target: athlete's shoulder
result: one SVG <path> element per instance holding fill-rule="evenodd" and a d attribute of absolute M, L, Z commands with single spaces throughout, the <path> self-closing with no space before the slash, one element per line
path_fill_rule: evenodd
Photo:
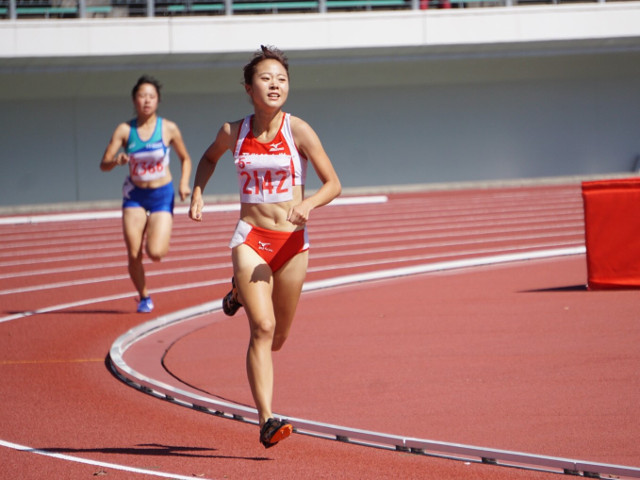
<path fill-rule="evenodd" d="M 224 122 L 218 131 L 214 142 L 212 146 L 216 145 L 216 146 L 225 148 L 233 151 L 234 146 L 239 133 L 240 128 L 242 124 L 243 120 L 238 120 L 234 121 Z"/>
<path fill-rule="evenodd" d="M 296 116 L 290 115 L 290 125 L 291 131 L 295 138 L 304 137 L 311 135 L 315 136 L 315 132 L 311 126 L 304 120 Z"/>
<path fill-rule="evenodd" d="M 162 137 L 164 141 L 167 145 L 171 144 L 175 141 L 179 141 L 182 137 L 180 129 L 176 123 L 166 118 L 162 117 L 158 117 L 158 122 L 161 123 L 162 132 Z"/>
<path fill-rule="evenodd" d="M 237 120 L 226 122 L 221 127 L 220 131 L 225 133 L 225 134 L 233 137 L 237 137 L 241 127 L 244 122 L 246 117 L 245 118 Z"/>
<path fill-rule="evenodd" d="M 125 121 L 127 122 L 122 122 L 118 124 L 114 132 L 114 137 L 124 138 L 126 139 L 129 135 L 131 131 L 132 127 L 132 121 Z"/>
<path fill-rule="evenodd" d="M 177 123 L 174 122 L 166 118 L 162 117 L 158 117 L 158 121 L 161 122 L 162 127 L 165 131 L 174 132 L 179 131 L 179 127 L 178 127 Z"/>
<path fill-rule="evenodd" d="M 232 128 L 239 128 L 244 122 L 246 120 L 250 118 L 250 116 L 246 116 L 248 117 L 243 117 L 242 119 L 238 119 L 233 121 L 225 122 L 225 125 L 229 125 Z"/>
<path fill-rule="evenodd" d="M 289 122 L 291 126 L 291 128 L 311 128 L 311 127 L 308 122 L 301 118 L 293 115 L 292 114 L 288 114 L 289 118 Z"/>
<path fill-rule="evenodd" d="M 157 121 L 159 122 L 163 129 L 174 130 L 179 130 L 177 123 L 165 117 L 158 117 Z"/>

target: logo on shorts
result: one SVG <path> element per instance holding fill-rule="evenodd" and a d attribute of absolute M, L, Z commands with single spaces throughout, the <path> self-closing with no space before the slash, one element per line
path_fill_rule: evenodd
<path fill-rule="evenodd" d="M 258 240 L 258 246 L 259 250 L 261 250 L 269 252 L 273 252 L 273 251 L 270 247 L 271 243 L 269 242 L 262 242 Z"/>

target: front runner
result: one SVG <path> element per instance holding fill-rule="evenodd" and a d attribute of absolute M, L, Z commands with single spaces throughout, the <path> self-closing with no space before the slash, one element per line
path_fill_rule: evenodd
<path fill-rule="evenodd" d="M 341 193 L 340 181 L 316 133 L 305 121 L 281 111 L 289 92 L 288 61 L 282 52 L 274 48 L 263 46 L 244 68 L 244 85 L 254 107 L 254 113 L 241 120 L 224 124 L 200 161 L 196 173 L 189 215 L 193 220 L 202 221 L 203 191 L 219 160 L 227 150 L 233 153 L 238 176 L 241 204 L 240 219 L 230 243 L 234 270 L 233 289 L 225 302 L 225 313 L 234 314 L 240 305 L 244 306 L 250 325 L 250 338 L 246 361 L 248 379 L 259 416 L 261 442 L 267 449 L 292 434 L 292 425 L 273 417 L 272 408 L 274 378 L 272 352 L 280 350 L 288 336 L 305 279 L 308 261 L 308 240 L 306 226 L 311 210 L 328 203 Z M 304 199 L 304 185 L 308 160 L 312 164 L 323 186 L 314 194 Z"/>

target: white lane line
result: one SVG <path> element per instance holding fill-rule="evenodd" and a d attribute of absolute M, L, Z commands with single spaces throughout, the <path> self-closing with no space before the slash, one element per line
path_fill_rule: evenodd
<path fill-rule="evenodd" d="M 118 300 L 126 298 L 132 298 L 137 296 L 137 293 L 127 292 L 129 293 L 113 294 L 115 295 L 85 299 L 79 301 L 45 307 L 31 311 L 22 312 L 4 317 L 0 317 L 0 324 L 6 322 L 24 318 L 39 314 L 48 313 L 81 306 Z M 178 285 L 173 285 L 166 287 L 149 290 L 151 295 L 179 290 L 184 290 L 194 288 L 208 287 L 229 282 L 229 278 Z"/>
<path fill-rule="evenodd" d="M 37 291 L 63 288 L 80 286 L 126 280 L 130 278 L 128 274 L 115 275 L 90 278 L 34 285 L 12 289 L 0 290 L 0 296 Z M 230 259 L 224 263 L 214 264 L 210 264 L 188 267 L 181 267 L 173 269 L 169 269 L 150 271 L 146 272 L 146 277 L 192 273 L 202 271 L 215 270 L 225 268 L 230 268 L 232 264 Z"/>
<path fill-rule="evenodd" d="M 49 268 L 38 270 L 28 270 L 4 274 L 0 274 L 0 280 L 4 279 L 38 275 L 45 275 L 95 270 L 102 271 L 108 268 L 122 268 L 126 266 L 126 262 L 120 261 L 115 262 L 101 263 L 94 263 L 82 265 L 72 265 L 65 267 L 53 268 Z M 214 247 L 212 250 L 201 253 L 189 255 L 175 255 L 167 257 L 162 260 L 162 264 L 178 262 L 196 261 L 200 262 L 207 260 L 218 258 L 222 258 L 230 262 L 230 255 L 228 250 L 216 251 Z M 150 265 L 149 261 L 145 259 L 145 265 Z"/>
<path fill-rule="evenodd" d="M 446 230 L 440 233 L 432 233 L 428 227 L 408 231 L 403 229 L 401 235 L 397 235 L 397 230 L 388 235 L 372 235 L 365 232 L 355 231 L 345 239 L 327 236 L 328 241 L 317 244 L 314 240 L 316 236 L 311 236 L 311 248 L 343 248 L 350 245 L 379 244 L 387 244 L 405 242 L 404 248 L 429 248 L 434 247 L 484 243 L 509 240 L 526 240 L 539 238 L 552 237 L 580 236 L 585 233 L 580 224 L 573 225 L 562 225 L 557 227 L 539 228 L 528 226 L 507 229 L 499 228 L 493 228 L 469 230 L 459 229 L 462 231 Z M 432 242 L 439 239 L 454 239 L 447 242 Z M 516 235 L 525 231 L 528 235 Z M 467 240 L 455 240 L 459 238 Z M 468 237 L 473 237 L 469 241 Z M 361 236 L 366 238 L 357 238 Z"/>
<path fill-rule="evenodd" d="M 446 237 L 467 237 L 471 234 L 476 235 L 495 233 L 509 234 L 513 232 L 523 231 L 531 231 L 533 227 L 528 223 L 521 222 L 504 224 L 498 223 L 486 223 L 474 221 L 444 225 L 437 227 L 426 225 L 416 225 L 414 220 L 414 225 L 403 229 L 403 239 L 423 240 Z M 381 243 L 390 239 L 397 242 L 399 237 L 394 233 L 386 235 L 373 235 L 376 231 L 381 230 L 387 233 L 389 227 L 362 227 L 352 224 L 348 231 L 340 232 L 335 229 L 327 233 L 315 226 L 312 235 L 312 244 L 314 248 L 322 248 L 334 245 L 323 241 L 328 239 L 342 246 L 352 243 Z M 52 256 L 42 259 L 32 258 L 0 262 L 0 267 L 12 267 L 63 261 L 69 261 L 89 258 L 122 256 L 120 247 L 90 255 L 81 254 L 77 255 Z M 556 226 L 552 225 L 546 229 L 536 228 L 539 230 L 556 231 L 563 235 L 583 233 L 583 222 L 565 222 Z M 171 251 L 172 255 L 166 258 L 165 263 L 182 259 L 177 253 L 202 249 L 202 241 L 195 244 L 183 244 L 173 245 Z M 226 247 L 228 242 L 226 237 L 219 242 L 207 239 L 209 249 L 216 247 Z M 353 238 L 359 236 L 372 237 L 359 240 Z M 84 248 L 69 248 L 76 253 Z M 12 277 L 12 274 L 3 274 L 0 278 Z M 61 253 L 61 249 L 55 249 L 55 254 Z M 26 275 L 22 272 L 17 272 L 16 276 Z M 475 227 L 473 231 L 465 230 L 471 227 Z M 42 253 L 51 252 L 50 248 Z M 226 252 L 226 248 L 222 248 L 221 252 Z M 89 265 L 82 269 L 90 269 Z M 30 251 L 30 256 L 35 252 Z M 7 252 L 6 256 L 12 255 Z"/>
<path fill-rule="evenodd" d="M 372 235 L 378 228 L 355 230 L 356 226 L 352 226 L 350 231 L 342 234 L 317 232 L 313 234 L 312 239 L 314 250 L 338 246 L 342 247 L 355 244 L 362 246 L 368 243 L 377 243 L 407 241 L 421 241 L 440 238 L 454 238 L 495 234 L 511 235 L 516 232 L 531 231 L 531 225 L 518 223 L 510 226 L 490 224 L 485 226 L 481 222 L 473 221 L 468 223 L 435 227 L 417 225 L 404 229 L 402 237 L 398 237 L 395 233 L 391 235 Z M 33 272 L 25 270 L 19 272 L 0 274 L 0 279 L 11 278 L 40 274 L 39 272 L 57 273 L 67 271 L 88 271 L 96 269 L 91 265 L 55 268 Z M 566 222 L 560 225 L 545 228 L 548 236 L 582 235 L 582 222 Z M 22 261 L 0 262 L 0 266 L 6 267 L 13 266 L 23 266 L 63 260 L 68 261 L 88 256 L 80 254 L 79 256 L 50 257 L 45 259 L 36 259 L 32 258 Z M 195 250 L 201 251 L 202 246 L 201 242 L 195 245 L 177 245 L 172 248 L 172 255 L 166 258 L 165 262 L 185 261 L 195 257 L 176 255 L 180 253 Z M 121 256 L 120 248 L 111 252 L 102 251 L 100 255 Z M 221 242 L 208 243 L 210 248 L 226 246 L 226 240 Z M 0 295 L 30 290 L 11 289 L 11 290 L 0 291 Z M 422 243 L 419 247 L 431 247 L 444 246 L 444 244 Z M 221 257 L 227 255 L 225 247 L 216 255 Z M 481 238 L 484 242 L 500 240 L 497 238 Z M 41 285 L 42 288 L 54 288 L 57 284 Z M 367 236 L 372 238 L 353 239 L 354 236 Z M 465 230 L 473 226 L 477 228 L 471 231 Z M 523 239 L 527 237 L 511 237 L 511 239 Z M 79 246 L 73 251 L 77 252 L 83 247 Z M 458 242 L 450 242 L 445 245 L 453 245 Z M 95 258 L 99 254 L 94 254 L 90 257 Z M 113 266 L 120 266 L 120 263 L 114 263 Z M 348 237 L 341 241 L 339 237 Z M 349 255 L 358 253 L 349 251 Z M 58 288 L 66 285 L 60 283 Z M 39 287 L 33 286 L 28 288 L 34 289 Z M 56 249 L 56 253 L 60 253 L 60 249 Z M 385 226 L 384 232 L 389 231 Z M 91 283 L 92 279 L 86 282 Z M 86 247 L 92 249 L 96 247 Z"/>
<path fill-rule="evenodd" d="M 390 216 L 383 219 L 367 217 L 365 221 L 360 220 L 333 224 L 326 222 L 318 222 L 315 218 L 309 226 L 311 232 L 315 238 L 318 234 L 330 234 L 334 232 L 342 234 L 351 232 L 354 228 L 361 229 L 365 226 L 369 227 L 373 230 L 387 231 L 392 224 L 394 228 L 400 228 L 409 230 L 422 229 L 434 230 L 461 229 L 471 227 L 478 228 L 505 227 L 524 225 L 541 225 L 550 222 L 552 226 L 570 223 L 576 223 L 583 226 L 584 222 L 581 216 L 571 213 L 558 212 L 548 215 L 533 215 L 528 218 L 519 217 L 515 215 L 505 216 L 481 217 L 473 215 L 453 218 L 444 216 L 438 219 L 415 215 L 399 216 Z"/>
<path fill-rule="evenodd" d="M 39 214 L 20 216 L 16 216 L 0 218 L 0 225 L 38 224 L 40 223 L 63 222 L 108 219 L 121 218 L 122 210 L 109 210 L 107 211 L 96 211 L 72 213 Z M 213 205 L 205 206 L 203 212 L 227 212 L 239 210 L 239 204 L 222 204 L 220 205 Z M 187 213 L 187 207 L 178 207 L 174 209 L 174 214 L 178 214 Z"/>
<path fill-rule="evenodd" d="M 409 214 L 394 214 L 390 213 L 380 216 L 369 210 L 364 216 L 361 211 L 358 217 L 350 217 L 343 215 L 331 220 L 319 216 L 309 225 L 315 239 L 318 235 L 351 233 L 354 229 L 361 228 L 366 225 L 373 231 L 388 229 L 390 224 L 410 231 L 430 229 L 435 231 L 449 229 L 457 229 L 473 227 L 480 228 L 516 226 L 551 222 L 552 226 L 570 223 L 584 225 L 582 214 L 561 212 L 544 213 L 540 212 L 529 216 L 518 214 L 505 215 L 494 212 L 489 215 L 477 215 L 468 211 L 463 215 L 449 216 L 451 215 L 429 216 L 416 212 Z M 77 235 L 56 239 L 56 232 L 41 232 L 37 234 L 30 234 L 23 239 L 8 240 L 0 233 L 0 257 L 13 257 L 20 255 L 32 257 L 38 254 L 58 254 L 70 251 L 94 250 L 105 245 L 119 245 L 122 235 L 119 229 L 106 234 L 95 235 L 82 232 Z M 203 240 L 225 242 L 232 232 L 233 220 L 224 220 L 227 227 L 221 232 L 220 228 L 213 228 L 209 225 L 196 225 L 195 230 L 187 225 L 176 222 L 172 236 L 172 248 L 188 248 L 189 245 Z"/>
<path fill-rule="evenodd" d="M 369 243 L 382 243 L 390 239 L 396 242 L 404 238 L 427 240 L 446 237 L 454 238 L 501 233 L 507 235 L 514 232 L 525 231 L 555 231 L 576 234 L 584 234 L 583 223 L 579 221 L 568 221 L 542 228 L 531 223 L 495 223 L 461 222 L 443 224 L 439 226 L 417 224 L 414 219 L 411 226 L 404 226 L 398 223 L 393 222 L 393 232 L 388 225 L 379 227 L 366 223 L 361 225 L 353 224 L 347 229 L 320 229 L 315 225 L 309 230 L 313 248 L 331 245 L 323 242 L 327 239 L 344 246 L 348 242 L 360 244 L 365 241 Z M 61 248 L 50 248 L 39 250 L 29 250 L 28 253 L 0 252 L 0 267 L 9 267 L 78 260 L 101 257 L 123 257 L 123 242 L 119 240 L 109 248 L 100 248 L 99 254 L 97 245 L 80 245 Z M 180 258 L 175 254 L 192 251 L 201 251 L 204 241 L 209 249 L 219 248 L 226 253 L 230 234 L 219 239 L 214 237 L 194 240 L 189 242 L 172 242 L 169 256 L 164 261 Z M 37 254 L 49 254 L 44 258 L 33 258 Z M 397 235 L 397 230 L 402 230 L 402 238 Z M 15 259 L 23 255 L 24 259 Z M 384 232 L 383 236 L 377 232 Z"/>
<path fill-rule="evenodd" d="M 462 210 L 448 212 L 441 209 L 427 209 L 414 208 L 404 213 L 393 212 L 386 209 L 368 211 L 366 215 L 367 223 L 383 224 L 387 221 L 397 224 L 414 224 L 418 218 L 423 223 L 431 225 L 435 223 L 456 224 L 472 219 L 478 221 L 489 220 L 494 223 L 504 223 L 503 220 L 511 219 L 518 220 L 534 218 L 541 222 L 547 219 L 557 220 L 561 217 L 572 217 L 583 219 L 583 209 L 556 209 L 549 214 L 549 208 L 526 209 L 518 206 L 513 206 L 507 210 L 496 207 L 486 210 L 479 211 L 470 206 Z M 0 251 L 12 248 L 22 248 L 49 247 L 56 244 L 66 245 L 75 241 L 85 244 L 90 243 L 96 244 L 103 243 L 107 237 L 115 239 L 121 236 L 120 223 L 115 224 L 118 228 L 87 231 L 88 219 L 83 228 L 75 226 L 73 232 L 69 230 L 62 232 L 52 230 L 26 233 L 17 235 L 0 233 L 2 240 Z M 333 218 L 329 221 L 324 215 L 314 220 L 313 226 L 326 224 L 326 228 L 350 228 L 363 218 L 362 212 L 351 212 L 347 210 L 339 217 Z M 184 237 L 190 239 L 199 233 L 207 236 L 212 232 L 203 232 L 204 225 L 197 225 L 193 222 L 185 220 L 186 224 L 176 219 L 174 241 Z M 395 208 L 403 211 L 398 206 L 398 202 L 394 201 Z"/>
<path fill-rule="evenodd" d="M 7 257 L 12 258 L 18 256 L 22 256 L 26 257 L 33 263 L 37 263 L 49 260 L 46 258 L 31 258 L 37 255 L 50 255 L 65 254 L 69 252 L 94 252 L 97 250 L 108 250 L 111 256 L 122 255 L 122 251 L 124 244 L 122 233 L 112 240 L 104 243 L 98 242 L 88 243 L 79 238 L 73 242 L 68 241 L 62 246 L 49 245 L 45 248 L 34 249 L 30 249 L 25 245 L 20 252 L 10 251 L 0 253 L 0 257 Z M 232 233 L 230 227 L 228 235 L 209 236 L 202 235 L 203 239 L 195 238 L 191 239 L 187 242 L 174 239 L 172 243 L 172 251 L 183 251 L 201 249 L 203 241 L 206 241 L 208 246 L 226 246 Z M 214 240 L 218 244 L 211 244 Z"/>
<path fill-rule="evenodd" d="M 388 232 L 390 225 L 405 232 L 417 232 L 421 231 L 440 232 L 454 231 L 471 228 L 511 230 L 549 223 L 549 228 L 559 228 L 573 226 L 583 228 L 585 224 L 581 215 L 557 213 L 546 215 L 535 215 L 528 218 L 521 216 L 496 216 L 482 218 L 474 215 L 454 218 L 446 217 L 435 219 L 415 215 L 403 216 L 389 216 L 387 222 L 371 218 L 351 220 L 342 224 L 326 222 L 321 219 L 314 219 L 309 228 L 313 239 L 329 236 L 334 238 L 346 235 L 370 235 L 375 232 Z M 123 245 L 122 233 L 119 231 L 109 235 L 87 237 L 85 234 L 61 239 L 53 239 L 48 233 L 41 238 L 18 241 L 14 243 L 2 242 L 0 246 L 0 258 L 12 258 L 16 256 L 55 255 L 70 252 L 91 251 L 104 248 L 105 245 Z M 188 249 L 191 245 L 214 241 L 227 245 L 232 232 L 232 222 L 227 222 L 227 232 L 221 233 L 186 230 L 184 226 L 175 225 L 171 240 L 172 250 Z"/>
<path fill-rule="evenodd" d="M 156 470 L 149 470 L 140 468 L 117 464 L 87 459 L 80 457 L 72 456 L 26 446 L 6 441 L 0 439 L 0 446 L 29 453 L 36 454 L 68 461 L 118 470 L 147 475 L 172 479 L 187 480 L 193 480 L 195 476 L 186 476 L 178 474 L 161 472 Z"/>
<path fill-rule="evenodd" d="M 446 253 L 425 254 L 401 257 L 389 257 L 373 260 L 366 260 L 344 264 L 325 265 L 321 267 L 310 268 L 309 272 L 350 268 L 355 268 L 388 263 L 398 263 L 412 261 L 423 261 L 435 258 L 444 258 L 453 256 L 476 255 L 511 250 L 539 249 L 557 246 L 574 245 L 579 242 L 567 240 L 563 242 L 541 243 L 506 247 L 477 249 L 462 251 L 453 251 Z M 41 284 L 9 289 L 0 290 L 0 296 L 28 293 L 34 291 L 57 289 L 125 280 L 129 278 L 128 274 L 114 275 Z M 316 252 L 313 259 L 349 257 L 395 252 L 408 250 L 406 245 L 399 245 L 355 250 L 337 251 L 333 249 L 328 253 Z M 231 261 L 225 261 L 221 263 L 210 264 L 188 267 L 182 266 L 160 270 L 146 272 L 147 277 L 167 275 L 176 275 L 195 272 L 216 270 L 231 267 Z M 414 246 L 413 250 L 422 250 L 432 248 L 450 247 L 493 243 L 505 240 L 504 237 L 479 241 L 426 243 Z M 524 237 L 528 239 L 541 239 L 558 235 Z M 324 249 L 335 245 L 322 245 Z M 411 238 L 404 237 L 400 240 L 408 240 Z M 353 242 L 345 242 L 345 246 Z"/>
<path fill-rule="evenodd" d="M 38 265 L 46 263 L 63 262 L 101 258 L 120 257 L 126 256 L 126 251 L 123 244 L 120 240 L 117 246 L 112 247 L 110 250 L 104 249 L 99 252 L 95 250 L 89 250 L 85 253 L 77 255 L 64 255 L 55 257 L 39 258 L 30 258 L 23 260 L 0 262 L 0 267 L 9 267 L 27 265 Z M 202 242 L 191 245 L 183 246 L 173 246 L 170 251 L 174 253 L 192 251 L 202 251 L 203 247 Z M 205 247 L 209 250 L 228 246 L 228 240 L 231 236 L 230 234 L 225 242 L 217 243 L 207 243 Z M 169 256 L 162 261 L 172 261 Z"/>
<path fill-rule="evenodd" d="M 25 215 L 0 218 L 0 225 L 8 225 L 29 224 L 72 221 L 106 219 L 121 218 L 121 210 L 111 210 L 107 211 L 98 211 L 58 214 Z M 337 198 L 327 205 L 329 206 L 352 205 L 358 205 L 376 203 L 385 203 L 388 199 L 387 195 L 367 195 L 369 196 Z M 230 204 L 223 204 L 205 205 L 203 209 L 203 213 L 217 212 L 230 212 L 240 210 L 240 203 L 232 203 Z M 174 208 L 174 215 L 187 214 L 189 207 L 183 206 Z"/>
<path fill-rule="evenodd" d="M 585 253 L 586 249 L 584 246 L 576 245 L 576 242 L 554 242 L 552 243 L 542 243 L 533 245 L 493 248 L 466 250 L 455 252 L 385 258 L 366 261 L 328 265 L 316 267 L 313 266 L 308 268 L 308 273 L 323 272 L 333 270 L 360 268 L 388 264 L 395 264 L 411 262 L 413 263 L 431 260 L 435 260 L 450 261 L 445 259 L 453 257 L 465 257 L 483 255 L 500 254 L 500 252 L 510 251 L 512 253 L 525 251 L 532 251 L 535 249 L 543 249 L 564 248 L 575 249 L 576 254 Z"/>
<path fill-rule="evenodd" d="M 521 261 L 584 254 L 585 248 L 581 246 L 576 247 L 556 248 L 541 250 L 496 255 L 445 261 L 424 264 L 385 270 L 361 273 L 331 278 L 324 280 L 305 283 L 302 291 L 309 291 L 355 283 L 399 277 L 418 274 L 461 269 L 465 268 L 500 264 Z"/>

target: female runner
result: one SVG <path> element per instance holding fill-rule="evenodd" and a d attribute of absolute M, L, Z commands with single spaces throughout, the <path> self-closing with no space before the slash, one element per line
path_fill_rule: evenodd
<path fill-rule="evenodd" d="M 274 383 L 272 352 L 281 349 L 289 334 L 307 270 L 309 248 L 306 225 L 312 210 L 328 203 L 341 193 L 341 184 L 331 162 L 314 130 L 304 121 L 281 110 L 289 93 L 288 59 L 276 48 L 263 46 L 244 68 L 244 87 L 253 105 L 254 113 L 241 120 L 224 124 L 198 164 L 194 183 L 189 216 L 196 221 L 202 221 L 203 191 L 219 160 L 228 149 L 233 154 L 238 176 L 241 204 L 240 218 L 230 243 L 234 273 L 234 286 L 224 303 L 225 312 L 232 315 L 242 304 L 249 320 L 250 337 L 246 360 L 247 375 L 259 417 L 261 443 L 268 449 L 292 433 L 292 425 L 273 417 L 272 406 Z M 321 189 L 309 197 L 304 198 L 304 185 L 308 160 L 312 165 L 322 183 Z"/>
<path fill-rule="evenodd" d="M 123 187 L 122 221 L 124 237 L 128 253 L 128 268 L 131 279 L 139 295 L 138 313 L 150 313 L 154 306 L 147 289 L 143 264 L 143 240 L 146 232 L 146 252 L 153 261 L 159 261 L 168 253 L 173 220 L 174 192 L 169 164 L 170 146 L 173 146 L 182 164 L 182 170 L 178 193 L 183 202 L 190 194 L 189 182 L 191 171 L 191 160 L 178 127 L 175 123 L 156 115 L 160 99 L 160 83 L 152 77 L 141 76 L 132 90 L 132 98 L 137 118 L 117 126 L 107 146 L 100 164 L 101 171 L 109 171 L 120 165 L 128 165 L 129 173 Z"/>

